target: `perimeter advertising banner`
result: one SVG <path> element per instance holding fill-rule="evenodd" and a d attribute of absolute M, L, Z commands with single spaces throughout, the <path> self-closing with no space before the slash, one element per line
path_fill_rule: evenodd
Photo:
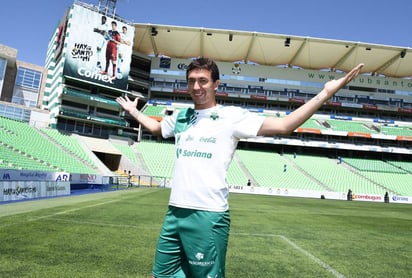
<path fill-rule="evenodd" d="M 13 201 L 30 199 L 48 197 L 53 197 L 70 195 L 70 182 L 68 181 L 63 182 L 45 181 L 0 181 L 0 202 L 5 201 Z"/>
<path fill-rule="evenodd" d="M 52 172 L 36 171 L 24 170 L 4 169 L 0 169 L 0 201 L 11 201 L 47 197 L 52 197 L 70 195 L 70 174 L 66 172 Z"/>
<path fill-rule="evenodd" d="M 133 43 L 134 31 L 134 27 L 109 17 L 77 5 L 73 5 L 70 21 L 70 26 L 65 39 L 67 53 L 63 73 L 66 76 L 84 80 L 106 86 L 123 90 L 127 90 L 127 84 L 130 67 Z"/>
<path fill-rule="evenodd" d="M 70 174 L 66 172 L 54 172 L 36 171 L 24 170 L 4 169 L 0 169 L 0 181 L 55 181 L 59 182 L 64 181 L 70 181 Z"/>

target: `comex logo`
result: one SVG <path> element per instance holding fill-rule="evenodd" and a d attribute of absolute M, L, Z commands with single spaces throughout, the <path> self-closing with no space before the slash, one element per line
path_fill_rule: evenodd
<path fill-rule="evenodd" d="M 109 76 L 98 73 L 93 72 L 83 67 L 79 67 L 77 71 L 77 73 L 81 76 L 86 77 L 92 79 L 98 80 L 107 83 L 109 83 L 113 84 L 113 81 Z M 122 76 L 118 76 L 121 77 L 122 79 Z"/>

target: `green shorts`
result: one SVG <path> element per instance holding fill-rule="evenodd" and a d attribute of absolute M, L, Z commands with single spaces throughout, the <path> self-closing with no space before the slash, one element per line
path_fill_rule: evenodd
<path fill-rule="evenodd" d="M 156 278 L 173 277 L 177 278 L 182 277 L 200 277 L 205 278 L 210 277 L 217 278 L 221 278 L 225 276 L 225 261 L 230 225 L 230 219 L 229 212 L 214 212 L 180 208 L 169 206 L 160 234 L 156 252 L 153 270 L 153 274 Z"/>

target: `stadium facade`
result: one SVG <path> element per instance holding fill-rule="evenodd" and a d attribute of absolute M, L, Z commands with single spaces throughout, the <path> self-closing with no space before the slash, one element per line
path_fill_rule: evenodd
<path fill-rule="evenodd" d="M 102 14 L 100 7 L 76 2 L 66 11 L 49 44 L 46 66 L 48 70 L 47 79 L 42 108 L 50 112 L 50 126 L 62 130 L 104 138 L 114 135 L 127 136 L 137 140 L 146 135 L 127 114 L 123 112 L 115 101 L 116 96 L 125 95 L 145 99 L 139 103 L 147 107 L 156 106 L 165 108 L 153 117 L 160 119 L 181 105 L 190 104 L 184 70 L 192 58 L 202 56 L 212 57 L 217 61 L 221 70 L 221 85 L 218 92 L 220 104 L 244 106 L 255 112 L 282 117 L 318 93 L 327 80 L 340 77 L 344 71 L 361 61 L 366 64 L 364 73 L 341 91 L 321 108 L 320 113 L 299 129 L 289 138 L 270 138 L 263 142 L 279 144 L 325 146 L 336 149 L 336 142 L 342 142 L 341 148 L 356 149 L 356 145 L 367 145 L 371 151 L 412 154 L 408 146 L 412 139 L 410 125 L 412 118 L 412 89 L 411 70 L 408 64 L 412 58 L 411 50 L 406 48 L 270 34 L 225 30 L 132 23 L 115 15 Z M 118 42 L 117 64 L 113 65 L 106 48 L 109 41 L 103 33 L 110 29 L 111 22 L 116 22 L 117 33 L 127 27 L 127 37 Z M 330 122 L 337 120 L 361 124 L 355 130 L 343 131 L 329 126 Z"/>

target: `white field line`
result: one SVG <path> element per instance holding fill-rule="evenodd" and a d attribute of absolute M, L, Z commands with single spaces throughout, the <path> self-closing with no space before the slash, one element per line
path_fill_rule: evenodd
<path fill-rule="evenodd" d="M 56 213 L 42 216 L 30 218 L 27 221 L 27 222 L 31 222 L 43 219 L 53 218 L 55 216 L 65 214 L 87 208 L 94 207 L 106 204 L 117 201 L 119 200 L 112 200 L 87 206 L 83 206 L 67 210 L 63 211 L 57 212 Z M 13 226 L 17 225 L 24 224 L 26 221 L 18 221 L 20 222 L 16 222 L 9 224 L 0 224 L 0 228 Z"/>
<path fill-rule="evenodd" d="M 244 236 L 263 237 L 278 237 L 285 241 L 292 247 L 306 256 L 314 261 L 319 265 L 334 275 L 334 277 L 339 278 L 345 278 L 345 276 L 326 263 L 321 260 L 292 241 L 286 237 L 282 235 L 270 234 L 245 233 L 244 233 L 230 233 L 232 234 L 240 236 Z"/>
<path fill-rule="evenodd" d="M 83 206 L 67 210 L 62 211 L 47 215 L 36 217 L 34 217 L 28 220 L 29 221 L 35 221 L 47 218 L 50 218 L 59 215 L 66 214 L 71 212 L 80 210 L 88 208 L 95 207 L 103 205 L 114 202 L 118 202 L 120 200 L 113 199 L 115 200 L 111 200 L 104 202 L 98 203 L 86 206 Z"/>
<path fill-rule="evenodd" d="M 28 220 L 29 221 L 36 221 L 41 219 L 50 218 L 59 215 L 66 214 L 71 212 L 80 210 L 88 208 L 95 207 L 103 205 L 114 202 L 118 202 L 122 200 L 120 199 L 113 199 L 108 201 L 94 204 L 86 206 L 82 206 L 67 210 L 63 211 L 57 212 L 53 214 L 38 217 L 34 217 Z M 144 195 L 149 194 L 152 192 L 150 191 L 146 192 L 140 192 L 140 195 Z"/>
<path fill-rule="evenodd" d="M 49 220 L 70 223 L 88 225 L 95 226 L 99 226 L 114 227 L 127 228 L 143 230 L 154 230 L 159 231 L 161 227 L 162 226 L 156 227 L 150 227 L 134 225 L 120 224 L 116 224 L 103 222 L 87 221 L 80 221 L 71 219 L 67 219 L 52 217 L 49 218 Z"/>
<path fill-rule="evenodd" d="M 116 227 L 125 228 L 141 229 L 142 227 L 135 225 L 119 224 L 107 223 L 103 222 L 85 221 L 81 221 L 65 219 L 53 217 L 49 219 L 53 221 L 65 222 L 70 223 L 87 225 L 96 226 Z"/>
<path fill-rule="evenodd" d="M 52 218 L 58 215 L 61 215 L 87 208 L 99 206 L 118 201 L 121 201 L 121 199 L 114 198 L 114 199 L 104 202 L 94 204 L 86 206 L 81 206 L 71 209 L 63 211 L 57 212 L 53 214 L 36 217 L 30 218 L 24 221 L 20 221 L 7 224 L 0 223 L 0 228 L 8 227 L 18 225 L 24 224 L 26 222 L 36 221 L 38 220 Z M 54 208 L 58 205 L 62 204 L 56 202 L 63 200 L 55 198 L 57 200 L 49 199 L 48 205 L 39 205 L 40 200 L 33 200 L 33 204 L 30 200 L 27 204 L 28 206 L 27 211 L 21 211 L 18 213 L 26 213 L 35 210 L 33 207 L 34 206 L 38 209 Z M 71 196 L 66 197 L 70 202 L 66 203 L 69 205 L 72 204 L 76 204 L 80 205 L 82 203 L 76 203 L 75 200 L 84 201 L 90 201 L 89 199 L 85 199 L 82 197 L 87 197 L 87 194 L 82 196 L 78 196 L 81 198 L 74 198 Z M 153 191 L 144 191 L 140 192 L 136 192 L 140 195 L 144 195 L 153 193 Z M 4 216 L 10 216 L 15 214 L 13 213 L 7 213 L 7 211 L 3 216 L 0 212 L 0 218 Z M 118 191 L 114 192 L 100 193 L 102 194 L 111 194 L 118 193 Z M 118 195 L 123 195 L 122 193 Z M 11 208 L 7 208 L 11 210 Z"/>
<path fill-rule="evenodd" d="M 141 188 L 137 190 L 123 190 L 103 192 L 94 194 L 75 195 L 71 195 L 56 197 L 41 199 L 31 199 L 20 202 L 4 203 L 0 203 L 0 218 L 14 215 L 18 214 L 31 213 L 38 210 L 55 208 L 64 205 L 75 205 L 90 201 L 100 201 L 104 198 L 110 196 L 110 199 L 120 199 L 125 196 L 135 195 L 142 196 L 156 192 Z"/>

